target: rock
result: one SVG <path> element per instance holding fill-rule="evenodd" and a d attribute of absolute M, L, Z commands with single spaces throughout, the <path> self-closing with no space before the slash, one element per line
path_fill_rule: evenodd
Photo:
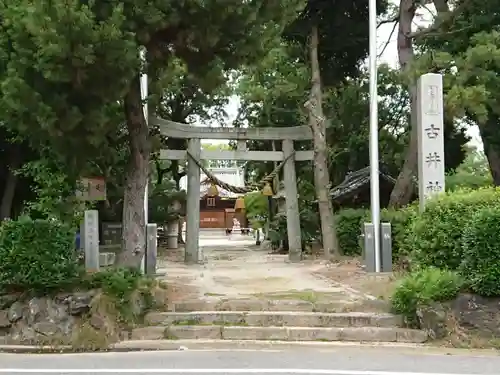
<path fill-rule="evenodd" d="M 21 321 L 13 327 L 10 334 L 11 338 L 11 343 L 22 344 L 35 344 L 37 340 L 37 334 L 33 327 L 27 325 Z"/>
<path fill-rule="evenodd" d="M 19 299 L 19 295 L 17 294 L 7 294 L 5 295 L 1 295 L 0 298 L 0 310 L 7 309 L 11 307 L 13 303 L 17 301 Z"/>
<path fill-rule="evenodd" d="M 69 319 L 70 317 L 67 306 L 59 304 L 54 300 L 47 300 L 46 307 L 45 315 L 49 321 L 54 322 L 63 322 Z"/>
<path fill-rule="evenodd" d="M 451 304 L 452 311 L 459 325 L 465 329 L 472 330 L 476 332 L 480 332 L 482 336 L 493 337 L 500 337 L 500 298 L 487 298 L 476 295 L 463 293 L 459 295 Z"/>
<path fill-rule="evenodd" d="M 9 328 L 12 324 L 9 319 L 8 312 L 8 310 L 4 310 L 0 311 L 0 328 Z"/>
<path fill-rule="evenodd" d="M 107 326 L 107 322 L 105 318 L 99 315 L 95 314 L 91 316 L 89 323 L 92 327 L 98 330 L 102 330 L 106 328 Z"/>
<path fill-rule="evenodd" d="M 89 311 L 93 297 L 95 296 L 95 291 L 88 291 L 86 292 L 79 292 L 74 294 L 70 297 L 68 301 L 69 309 L 69 313 L 72 315 L 81 315 Z"/>
<path fill-rule="evenodd" d="M 442 304 L 438 303 L 434 303 L 429 305 L 419 306 L 417 309 L 417 315 L 420 327 L 422 329 L 426 331 L 430 338 L 435 339 L 439 339 L 444 337 L 448 334 L 446 325 L 447 319 L 447 310 Z"/>
<path fill-rule="evenodd" d="M 58 333 L 60 332 L 59 326 L 53 322 L 43 321 L 44 322 L 39 322 L 34 324 L 33 328 L 35 332 L 41 334 L 45 336 L 54 336 Z"/>
<path fill-rule="evenodd" d="M 89 312 L 98 291 L 86 291 L 88 292 L 62 293 L 54 297 L 37 297 L 26 300 L 20 299 L 16 296 L 8 297 L 10 307 L 0 309 L 0 330 L 3 342 L 11 344 L 45 345 L 49 344 L 69 344 L 81 330 L 87 319 L 82 319 L 79 315 Z M 95 331 L 103 334 L 112 341 L 119 338 L 119 327 L 114 320 L 115 316 L 108 316 L 106 308 L 90 317 L 90 323 Z M 137 297 L 134 301 L 134 309 L 141 314 L 144 310 L 146 301 L 141 294 L 137 292 Z"/>
<path fill-rule="evenodd" d="M 36 298 L 36 297 L 29 300 L 25 317 L 27 320 L 28 324 L 32 325 L 33 324 L 40 319 L 41 316 L 45 315 L 47 308 L 47 299 L 43 298 Z"/>
<path fill-rule="evenodd" d="M 18 301 L 15 301 L 11 306 L 8 311 L 8 318 L 11 323 L 13 323 L 18 321 L 23 317 L 23 313 L 24 307 L 22 303 Z"/>

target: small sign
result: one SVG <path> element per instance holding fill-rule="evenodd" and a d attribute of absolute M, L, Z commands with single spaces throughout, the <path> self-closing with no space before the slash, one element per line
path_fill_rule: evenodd
<path fill-rule="evenodd" d="M 80 199 L 86 201 L 106 201 L 106 185 L 105 181 L 103 177 L 86 177 L 80 179 L 78 189 L 75 195 Z"/>
<path fill-rule="evenodd" d="M 424 95 L 427 95 L 427 104 L 425 114 L 430 115 L 437 115 L 441 114 L 441 106 L 439 102 L 441 100 L 440 95 L 441 86 L 431 84 L 426 87 Z"/>

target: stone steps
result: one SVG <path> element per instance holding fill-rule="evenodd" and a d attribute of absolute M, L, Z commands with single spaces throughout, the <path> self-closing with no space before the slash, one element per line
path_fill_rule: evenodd
<path fill-rule="evenodd" d="M 178 326 L 172 325 L 167 327 L 161 326 L 154 326 L 137 328 L 132 331 L 131 340 L 190 340 L 194 339 L 215 340 L 235 340 L 298 341 L 335 341 L 358 342 L 387 342 L 410 343 L 421 343 L 427 341 L 427 334 L 423 331 L 392 327 L 260 327 L 212 325 L 202 326 Z"/>
<path fill-rule="evenodd" d="M 224 300 L 189 300 L 181 302 L 171 303 L 168 307 L 169 312 L 219 311 L 282 311 L 305 312 L 339 312 L 356 311 L 362 303 L 364 307 L 364 310 L 382 312 L 387 311 L 387 302 L 377 300 L 371 301 L 351 301 L 346 295 L 345 299 L 336 299 L 332 301 L 312 301 L 293 299 L 260 299 L 256 298 Z"/>
<path fill-rule="evenodd" d="M 198 311 L 196 312 L 153 312 L 146 315 L 145 321 L 149 326 L 192 325 L 224 325 L 268 327 L 273 326 L 277 327 L 286 326 L 309 327 L 397 327 L 401 326 L 403 322 L 401 317 L 392 314 L 382 313 L 365 313 L 361 312 L 351 313 L 323 313 L 287 311 Z"/>
<path fill-rule="evenodd" d="M 194 312 L 153 312 L 146 315 L 145 322 L 148 326 L 133 329 L 130 339 L 135 340 L 253 340 L 281 341 L 290 342 L 301 341 L 378 342 L 421 343 L 427 341 L 427 335 L 424 331 L 401 328 L 402 322 L 401 317 L 385 313 L 324 313 L 297 311 L 196 311 Z"/>

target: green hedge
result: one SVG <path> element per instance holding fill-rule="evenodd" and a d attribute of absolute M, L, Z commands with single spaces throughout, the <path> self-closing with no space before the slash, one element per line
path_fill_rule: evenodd
<path fill-rule="evenodd" d="M 362 209 L 345 209 L 339 211 L 335 216 L 335 220 L 340 250 L 345 255 L 361 255 L 360 237 L 362 231 L 362 222 L 366 215 L 366 210 Z"/>
<path fill-rule="evenodd" d="M 434 301 L 447 301 L 455 298 L 461 289 L 463 284 L 462 278 L 455 271 L 440 270 L 432 267 L 430 268 L 422 269 L 412 273 L 405 277 L 396 288 L 391 298 L 392 309 L 395 313 L 403 315 L 410 326 L 417 326 L 417 321 L 416 310 L 418 306 L 424 305 Z"/>
<path fill-rule="evenodd" d="M 403 253 L 412 253 L 412 262 L 418 267 L 427 267 L 432 266 L 442 269 L 457 270 L 463 258 L 462 237 L 464 229 L 475 212 L 486 207 L 496 207 L 500 205 L 500 191 L 492 188 L 486 188 L 477 190 L 462 190 L 437 196 L 427 202 L 425 211 L 414 218 L 408 228 L 403 245 Z"/>
<path fill-rule="evenodd" d="M 69 226 L 55 220 L 34 220 L 24 217 L 14 221 L 5 221 L 0 228 L 0 286 L 5 291 L 23 291 L 27 290 L 42 291 L 69 285 L 79 278 L 79 268 L 77 262 L 74 241 L 75 235 Z"/>
<path fill-rule="evenodd" d="M 462 242 L 464 254 L 460 269 L 461 273 L 467 281 L 469 288 L 474 292 L 486 297 L 493 296 L 500 296 L 500 206 L 484 208 L 477 212 L 471 219 L 463 231 Z"/>

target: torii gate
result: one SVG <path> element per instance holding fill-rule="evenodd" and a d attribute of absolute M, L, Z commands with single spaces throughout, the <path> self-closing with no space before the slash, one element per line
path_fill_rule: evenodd
<path fill-rule="evenodd" d="M 188 139 L 188 150 L 190 155 L 199 160 L 218 160 L 269 161 L 286 161 L 283 167 L 286 205 L 287 225 L 289 252 L 289 260 L 295 262 L 300 261 L 302 257 L 302 247 L 295 161 L 308 161 L 313 160 L 314 155 L 313 151 L 294 151 L 294 141 L 312 140 L 312 132 L 309 126 L 257 128 L 220 128 L 198 127 L 175 122 L 151 116 L 149 125 L 158 127 L 162 135 L 173 138 Z M 200 205 L 199 196 L 201 179 L 199 166 L 190 158 L 185 150 L 160 150 L 160 158 L 170 160 L 187 160 L 188 164 L 187 171 L 188 188 L 187 189 L 185 263 L 200 263 L 204 259 L 202 250 L 199 246 L 199 229 Z M 237 140 L 237 150 L 201 150 L 201 139 Z M 282 141 L 282 151 L 250 151 L 246 149 L 246 140 L 277 141 Z"/>

